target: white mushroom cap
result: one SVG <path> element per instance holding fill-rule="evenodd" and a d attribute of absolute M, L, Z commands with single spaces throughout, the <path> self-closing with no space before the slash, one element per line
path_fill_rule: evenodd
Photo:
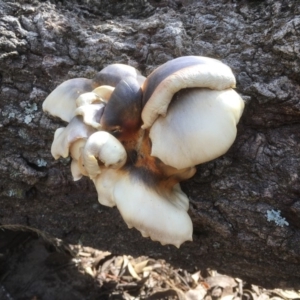
<path fill-rule="evenodd" d="M 98 103 L 102 101 L 100 97 L 96 93 L 92 92 L 87 92 L 89 93 L 84 93 L 82 94 L 77 98 L 75 102 L 77 107 L 83 106 L 95 103 Z"/>
<path fill-rule="evenodd" d="M 129 172 L 110 169 L 104 169 L 100 175 L 98 175 L 94 181 L 98 195 L 98 199 L 101 204 L 112 207 L 116 205 L 129 228 L 135 227 L 145 237 L 150 237 L 152 240 L 161 242 L 163 245 L 168 244 L 172 244 L 178 247 L 185 241 L 191 241 L 193 228 L 191 220 L 187 212 L 189 204 L 188 198 L 181 190 L 179 184 L 175 185 L 173 189 L 167 192 L 162 193 L 158 192 L 153 189 L 146 186 L 143 182 L 136 178 L 132 178 Z"/>
<path fill-rule="evenodd" d="M 74 159 L 78 161 L 79 159 L 82 154 L 82 150 L 87 140 L 87 138 L 81 138 L 73 142 L 70 146 L 69 150 L 70 156 Z"/>
<path fill-rule="evenodd" d="M 188 56 L 175 59 L 168 62 L 158 68 L 152 73 L 147 78 L 143 85 L 144 97 L 143 102 L 146 104 L 142 112 L 142 119 L 144 123 L 142 127 L 143 129 L 149 128 L 160 115 L 165 116 L 169 105 L 175 93 L 182 89 L 196 87 L 211 88 L 209 89 L 221 90 L 235 87 L 235 78 L 230 68 L 221 62 L 212 58 L 192 56 Z"/>
<path fill-rule="evenodd" d="M 110 97 L 113 92 L 115 88 L 107 85 L 103 85 L 98 87 L 91 92 L 85 93 L 80 95 L 76 100 L 76 106 L 78 107 L 82 106 L 96 103 L 103 102 L 107 103 L 109 101 Z"/>
<path fill-rule="evenodd" d="M 107 102 L 108 102 L 115 88 L 111 86 L 106 85 L 102 85 L 93 90 L 93 94 L 94 93 L 98 95 L 102 101 Z"/>
<path fill-rule="evenodd" d="M 240 96 L 233 90 L 229 89 L 222 91 L 195 88 L 197 89 L 188 89 L 180 91 L 170 105 L 167 116 L 158 118 L 150 129 L 150 138 L 152 142 L 152 146 L 151 155 L 159 158 L 165 164 L 178 169 L 182 169 L 194 166 L 214 159 L 224 154 L 234 142 L 237 130 L 236 127 L 244 108 L 244 102 Z"/>
<path fill-rule="evenodd" d="M 102 103 L 103 104 L 95 104 L 85 105 L 78 107 L 75 111 L 75 115 L 81 115 L 83 118 L 83 122 L 87 125 L 94 127 L 96 129 L 100 129 L 101 127 L 100 120 L 103 114 L 105 107 L 106 106 Z"/>
<path fill-rule="evenodd" d="M 87 173 L 86 171 L 82 165 L 82 161 L 81 157 L 82 155 L 82 151 L 87 139 L 85 138 L 80 138 L 72 143 L 70 146 L 69 151 L 70 155 L 72 158 L 71 167 L 71 171 L 73 178 L 74 182 L 81 179 L 83 175 L 87 177 Z"/>
<path fill-rule="evenodd" d="M 88 79 L 82 78 L 74 78 L 76 79 L 71 79 L 64 82 L 58 86 L 55 90 L 50 93 L 43 103 L 43 110 L 49 113 L 53 116 L 56 116 L 65 121 L 68 122 L 75 116 L 76 103 L 75 102 L 79 95 L 88 92 L 92 91 L 93 89 L 92 81 Z"/>
<path fill-rule="evenodd" d="M 68 127 L 58 128 L 55 133 L 53 142 L 51 148 L 51 153 L 54 158 L 57 159 L 61 157 L 65 158 L 69 156 L 69 149 L 72 143 L 73 143 L 79 139 L 86 138 L 90 136 L 91 134 L 95 132 L 95 129 L 85 124 L 81 121 L 80 117 L 74 117 L 67 126 Z"/>
<path fill-rule="evenodd" d="M 79 166 L 79 162 L 77 160 L 73 159 L 72 158 L 71 167 L 71 173 L 74 181 L 77 181 L 81 179 L 83 175 Z"/>
<path fill-rule="evenodd" d="M 85 168 L 89 175 L 92 180 L 101 173 L 99 162 L 103 163 L 105 167 L 110 167 L 114 169 L 120 168 L 126 163 L 127 155 L 126 151 L 123 145 L 113 136 L 107 132 L 103 131 L 98 131 L 90 136 L 87 141 L 82 152 L 82 157 Z"/>
<path fill-rule="evenodd" d="M 193 228 L 191 220 L 187 213 L 188 203 L 188 197 L 180 190 L 179 186 L 175 186 L 175 190 L 168 191 L 162 194 L 147 186 L 141 181 L 132 178 L 127 174 L 123 174 L 115 184 L 113 193 L 115 202 L 124 220 L 130 229 L 134 227 L 140 231 L 144 237 L 150 237 L 153 241 L 158 241 L 163 245 L 168 244 L 172 244 L 178 247 L 185 241 L 192 241 L 192 234 Z"/>

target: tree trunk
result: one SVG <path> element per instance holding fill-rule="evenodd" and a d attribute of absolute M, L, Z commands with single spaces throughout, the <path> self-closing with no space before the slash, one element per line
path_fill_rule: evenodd
<path fill-rule="evenodd" d="M 0 84 L 1 88 L 0 121 L 0 181 L 0 223 L 32 226 L 68 241 L 115 252 L 164 258 L 184 268 L 212 268 L 262 285 L 300 288 L 300 178 L 300 101 L 300 10 L 299 1 L 284 0 L 248 1 L 205 0 L 175 1 L 48 1 L 26 0 L 12 1 L 0 0 Z M 42 113 L 42 101 L 57 85 L 70 78 L 79 77 L 91 78 L 106 65 L 117 62 L 132 65 L 147 75 L 158 66 L 173 58 L 186 55 L 201 55 L 220 59 L 231 67 L 237 79 L 237 90 L 246 102 L 246 108 L 238 128 L 238 137 L 228 153 L 217 160 L 198 166 L 197 175 L 181 185 L 190 199 L 190 213 L 194 226 L 193 242 L 184 243 L 179 250 L 172 246 L 162 246 L 158 243 L 142 238 L 139 232 L 127 228 L 117 210 L 99 205 L 93 183 L 86 178 L 76 182 L 72 181 L 68 159 L 53 160 L 50 151 L 54 130 L 65 123 Z"/>

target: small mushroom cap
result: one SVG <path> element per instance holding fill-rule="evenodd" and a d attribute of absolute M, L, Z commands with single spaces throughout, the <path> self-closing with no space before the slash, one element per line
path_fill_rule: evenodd
<path fill-rule="evenodd" d="M 103 103 L 99 104 L 95 104 L 85 105 L 78 107 L 75 111 L 75 115 L 80 115 L 83 117 L 83 121 L 85 124 L 95 128 L 96 129 L 100 129 L 101 127 L 100 121 L 104 111 L 105 107 L 106 106 Z"/>
<path fill-rule="evenodd" d="M 150 129 L 150 137 L 152 144 L 151 155 L 160 159 L 165 164 L 178 169 L 182 169 L 194 166 L 214 159 L 226 153 L 235 140 L 237 131 L 236 126 L 241 116 L 244 106 L 244 102 L 240 96 L 233 90 L 229 89 L 222 91 L 195 88 L 183 90 L 177 93 L 169 107 L 168 113 L 166 117 L 159 117 Z"/>
<path fill-rule="evenodd" d="M 71 167 L 71 173 L 74 181 L 77 181 L 81 179 L 83 175 L 79 166 L 79 162 L 77 160 L 73 159 L 72 158 Z"/>
<path fill-rule="evenodd" d="M 145 78 L 138 70 L 131 66 L 126 65 L 122 64 L 111 64 L 106 67 L 96 74 L 97 75 L 93 78 L 93 82 L 95 86 L 110 85 L 108 86 L 116 87 L 119 82 L 124 79 L 128 77 L 132 77 L 136 79 L 140 84 L 140 85 L 144 82 Z"/>
<path fill-rule="evenodd" d="M 89 93 L 84 93 L 79 96 L 76 100 L 76 107 L 84 106 L 85 105 L 89 105 L 95 103 L 100 103 L 101 101 L 101 99 L 98 94 L 97 94 L 93 92 L 87 92 Z"/>
<path fill-rule="evenodd" d="M 142 87 L 144 93 L 143 100 L 144 108 L 142 112 L 142 119 L 144 123 L 142 127 L 143 129 L 149 128 L 160 115 L 165 116 L 170 102 L 172 99 L 175 93 L 182 89 L 197 87 L 208 88 L 217 90 L 221 90 L 235 87 L 235 78 L 230 68 L 221 62 L 211 58 L 196 56 L 185 56 L 169 61 L 158 68 L 148 76 Z"/>
<path fill-rule="evenodd" d="M 63 141 L 64 138 L 62 138 L 66 129 L 66 127 L 61 127 L 57 129 L 54 134 L 54 139 L 51 146 L 51 153 L 54 158 L 55 159 L 59 159 L 61 156 L 65 158 L 68 157 L 69 153 L 68 149 L 69 145 L 70 144 L 65 145 L 65 144 Z"/>
<path fill-rule="evenodd" d="M 113 193 L 114 201 L 128 227 L 130 228 L 134 227 L 140 231 L 144 237 L 149 237 L 154 241 L 158 241 L 163 245 L 168 244 L 172 244 L 178 247 L 185 241 L 191 241 L 193 228 L 191 220 L 187 212 L 189 202 L 187 196 L 182 192 L 178 186 L 175 186 L 175 190 L 167 191 L 161 193 L 148 187 L 141 181 L 134 179 L 133 180 L 128 173 L 123 175 L 115 182 Z"/>
<path fill-rule="evenodd" d="M 73 143 L 79 139 L 86 138 L 90 136 L 91 134 L 95 132 L 95 129 L 83 123 L 80 117 L 74 117 L 66 127 L 62 128 L 58 128 L 55 133 L 53 142 L 51 148 L 51 153 L 54 158 L 57 159 L 61 157 L 65 158 L 69 156 L 69 149 L 72 143 Z"/>
<path fill-rule="evenodd" d="M 88 176 L 88 175 L 83 165 L 82 158 L 82 151 L 87 140 L 87 138 L 81 138 L 76 140 L 70 144 L 69 153 L 72 159 L 71 166 L 71 173 L 74 181 L 78 181 L 79 180 L 84 176 Z"/>
<path fill-rule="evenodd" d="M 92 81 L 88 79 L 82 78 L 71 79 L 66 81 L 61 84 L 54 90 L 50 93 L 43 103 L 43 110 L 54 116 L 58 117 L 64 121 L 69 122 L 76 115 L 74 114 L 76 107 L 76 100 L 78 96 L 84 93 L 92 91 L 93 89 Z"/>
<path fill-rule="evenodd" d="M 81 138 L 73 142 L 70 146 L 69 150 L 70 156 L 74 159 L 78 161 L 80 157 L 82 154 L 82 150 L 85 144 L 86 144 L 87 138 Z"/>
<path fill-rule="evenodd" d="M 92 180 L 101 173 L 99 163 L 104 165 L 106 167 L 110 167 L 114 169 L 120 168 L 126 163 L 127 155 L 126 151 L 123 145 L 113 136 L 107 132 L 103 131 L 98 131 L 90 136 L 87 141 L 82 152 L 82 155 L 84 166 L 89 175 Z"/>
<path fill-rule="evenodd" d="M 102 85 L 93 90 L 93 93 L 97 94 L 103 102 L 108 102 L 115 88 L 111 86 L 106 85 Z"/>

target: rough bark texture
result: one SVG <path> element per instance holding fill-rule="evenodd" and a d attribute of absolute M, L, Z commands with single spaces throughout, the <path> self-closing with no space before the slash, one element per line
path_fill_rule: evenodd
<path fill-rule="evenodd" d="M 221 1 L 130 1 L 4 1 L 0 1 L 0 142 L 0 223 L 29 225 L 71 242 L 120 253 L 161 257 L 185 267 L 211 268 L 267 286 L 300 287 L 300 182 L 299 178 L 300 160 L 300 98 L 300 8 L 299 1 Z M 63 123 L 42 113 L 42 101 L 58 84 L 69 78 L 80 77 L 90 78 L 108 64 L 116 62 L 132 65 L 147 75 L 155 68 L 168 60 L 183 55 L 203 55 L 220 59 L 232 68 L 237 77 L 237 90 L 246 102 L 245 112 L 240 123 L 236 142 L 225 156 L 199 167 L 195 177 L 182 185 L 191 200 L 190 212 L 194 225 L 194 241 L 183 245 L 179 250 L 144 239 L 137 231 L 128 229 L 116 209 L 106 208 L 97 203 L 97 197 L 92 183 L 87 178 L 73 183 L 69 169 L 69 160 L 63 159 L 56 161 L 49 154 L 54 131 Z M 267 211 L 281 210 L 281 216 L 288 221 L 281 226 L 267 219 Z"/>

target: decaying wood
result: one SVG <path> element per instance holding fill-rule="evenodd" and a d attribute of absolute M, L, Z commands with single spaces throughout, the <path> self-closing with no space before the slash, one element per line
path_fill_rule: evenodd
<path fill-rule="evenodd" d="M 0 223 L 29 225 L 71 242 L 126 254 L 165 258 L 189 269 L 196 265 L 200 270 L 208 267 L 267 286 L 300 287 L 300 182 L 299 178 L 300 158 L 300 106 L 299 102 L 300 86 L 300 47 L 299 42 L 300 10 L 298 1 L 224 1 L 139 1 L 67 1 L 0 1 L 0 141 Z M 239 134 L 232 148 L 225 156 L 199 167 L 196 176 L 182 185 L 191 202 L 190 214 L 194 224 L 194 242 L 183 245 L 179 250 L 172 247 L 164 247 L 143 238 L 134 230 L 128 230 L 116 210 L 99 206 L 93 185 L 87 180 L 72 182 L 67 159 L 56 161 L 49 155 L 54 129 L 65 124 L 42 113 L 41 106 L 44 99 L 57 85 L 68 78 L 81 77 L 90 78 L 105 66 L 114 62 L 132 65 L 147 75 L 160 64 L 180 55 L 202 55 L 221 59 L 233 69 L 237 79 L 237 90 L 246 102 L 246 109 L 238 129 Z"/>

